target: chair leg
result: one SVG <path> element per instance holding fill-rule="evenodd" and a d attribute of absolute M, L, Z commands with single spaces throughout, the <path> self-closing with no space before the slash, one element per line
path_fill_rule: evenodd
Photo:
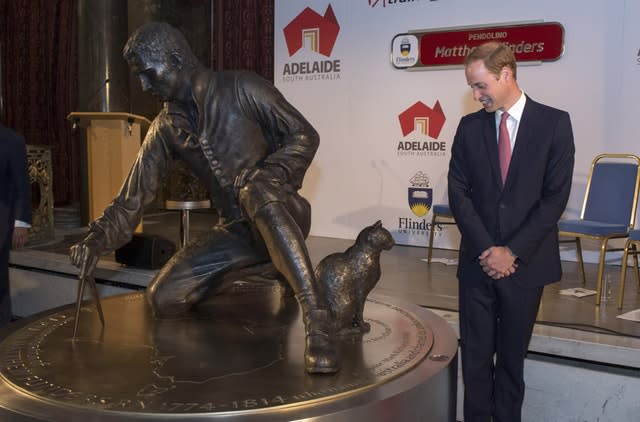
<path fill-rule="evenodd" d="M 604 238 L 601 245 L 598 274 L 597 279 L 596 296 L 596 300 L 595 304 L 600 306 L 601 301 L 601 297 L 603 285 L 603 280 L 605 264 L 605 258 L 606 250 L 608 239 Z"/>
<path fill-rule="evenodd" d="M 640 251 L 638 251 L 635 243 L 633 243 L 632 246 L 633 250 L 634 268 L 635 273 L 637 282 L 637 287 L 640 292 L 640 273 L 638 267 L 638 254 Z"/>
<path fill-rule="evenodd" d="M 583 286 L 586 285 L 586 279 L 584 265 L 580 238 L 576 237 L 576 252 L 578 263 L 578 267 L 580 274 Z"/>
<path fill-rule="evenodd" d="M 432 256 L 433 243 L 436 217 L 435 212 L 432 217 L 431 226 L 429 232 L 429 236 L 428 253 L 427 262 L 429 266 L 431 264 Z"/>
<path fill-rule="evenodd" d="M 627 262 L 630 245 L 630 241 L 628 240 L 625 245 L 623 255 L 621 266 L 620 289 L 618 301 L 618 309 L 622 309 L 623 305 L 624 290 L 625 284 L 626 275 L 627 267 Z M 637 260 L 637 258 L 634 254 L 635 260 Z M 636 269 L 637 272 L 637 266 Z"/>

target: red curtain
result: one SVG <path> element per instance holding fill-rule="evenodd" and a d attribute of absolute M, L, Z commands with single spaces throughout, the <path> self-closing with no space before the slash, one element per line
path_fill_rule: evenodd
<path fill-rule="evenodd" d="M 77 0 L 0 0 L 0 32 L 2 75 L 2 85 L 4 104 L 3 123 L 23 134 L 28 144 L 49 146 L 52 151 L 54 204 L 58 206 L 80 202 L 80 144 L 79 133 L 73 132 L 66 118 L 69 112 L 76 111 L 78 90 L 77 11 Z M 245 69 L 254 71 L 273 81 L 273 16 L 274 0 L 212 0 L 213 24 L 212 68 L 222 70 Z"/>
<path fill-rule="evenodd" d="M 213 41 L 212 68 L 218 70 L 252 70 L 273 82 L 273 66 L 274 44 L 273 22 L 274 14 L 274 0 L 213 0 Z"/>
<path fill-rule="evenodd" d="M 27 144 L 50 146 L 52 153 L 54 204 L 65 205 L 79 201 L 79 163 L 80 155 L 78 135 L 72 132 L 66 117 L 68 113 L 75 110 L 77 102 L 77 45 L 76 38 L 77 0 L 0 0 L 0 41 L 2 49 L 2 86 L 4 101 L 4 114 L 1 118 L 4 124 L 19 132 L 25 137 Z"/>

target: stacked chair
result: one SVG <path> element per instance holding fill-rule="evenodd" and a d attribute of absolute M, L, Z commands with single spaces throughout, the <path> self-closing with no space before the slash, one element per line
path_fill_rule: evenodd
<path fill-rule="evenodd" d="M 640 183 L 640 157 L 630 154 L 600 154 L 593 159 L 589 175 L 581 214 L 579 219 L 560 220 L 558 224 L 560 236 L 570 238 L 560 242 L 574 242 L 576 246 L 576 253 L 583 284 L 585 284 L 585 276 L 582 252 L 581 239 L 590 239 L 600 242 L 599 267 L 598 266 L 596 305 L 600 304 L 603 285 L 603 278 L 605 266 L 605 256 L 607 252 L 624 250 L 620 248 L 609 248 L 609 240 L 628 238 L 636 220 L 636 210 L 638 202 L 638 190 Z M 625 249 L 628 254 L 630 247 L 635 258 L 636 242 L 628 243 Z M 625 266 L 622 271 L 624 276 Z M 622 299 L 621 292 L 620 303 Z"/>

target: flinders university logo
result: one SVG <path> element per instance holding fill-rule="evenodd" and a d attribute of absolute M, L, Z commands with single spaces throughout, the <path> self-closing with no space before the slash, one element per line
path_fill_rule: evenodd
<path fill-rule="evenodd" d="M 429 179 L 428 175 L 419 170 L 409 181 L 411 185 L 408 189 L 408 202 L 410 210 L 418 217 L 424 217 L 429 211 L 431 209 L 433 192 L 429 185 Z"/>
<path fill-rule="evenodd" d="M 404 139 L 399 141 L 397 145 L 397 152 L 398 156 L 444 156 L 446 152 L 446 142 L 437 140 L 446 120 L 443 110 L 437 99 L 432 109 L 420 101 L 417 102 L 402 112 L 398 117 L 402 133 Z"/>
<path fill-rule="evenodd" d="M 393 38 L 392 45 L 392 52 L 391 54 L 393 66 L 397 68 L 405 68 L 413 66 L 418 62 L 419 44 L 418 38 L 414 35 L 408 34 L 401 34 Z"/>
<path fill-rule="evenodd" d="M 431 230 L 431 223 L 424 218 L 431 209 L 433 201 L 433 190 L 430 186 L 430 178 L 425 172 L 419 171 L 409 180 L 410 185 L 407 191 L 409 208 L 417 218 L 405 217 L 399 217 L 398 222 L 397 233 L 406 236 L 417 236 L 422 237 Z"/>
<path fill-rule="evenodd" d="M 283 28 L 283 32 L 289 57 L 322 57 L 318 60 L 289 62 L 284 64 L 282 76 L 283 82 L 292 82 L 306 80 L 331 80 L 340 78 L 340 60 L 331 57 L 340 29 L 339 24 L 330 3 L 322 16 L 308 6 Z"/>

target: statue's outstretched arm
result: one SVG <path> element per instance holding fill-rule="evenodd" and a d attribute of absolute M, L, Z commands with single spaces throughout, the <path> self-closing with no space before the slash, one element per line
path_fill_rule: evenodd
<path fill-rule="evenodd" d="M 136 227 L 140 222 L 145 206 L 153 201 L 161 181 L 161 176 L 166 173 L 170 160 L 170 153 L 167 139 L 172 133 L 171 128 L 167 128 L 163 123 L 163 119 L 158 115 L 147 133 L 145 140 L 131 169 L 118 194 L 111 204 L 104 210 L 103 214 L 89 225 L 89 233 L 82 241 L 71 247 L 70 256 L 72 264 L 80 268 L 80 279 L 93 276 L 99 256 L 109 253 L 127 243 L 131 238 Z"/>

